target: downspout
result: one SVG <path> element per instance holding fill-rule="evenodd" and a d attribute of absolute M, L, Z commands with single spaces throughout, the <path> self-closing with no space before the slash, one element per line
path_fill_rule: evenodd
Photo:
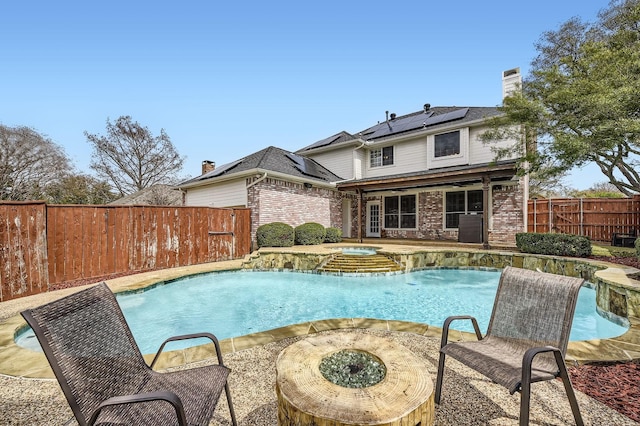
<path fill-rule="evenodd" d="M 352 178 L 348 179 L 341 180 L 333 182 L 330 183 L 334 184 L 338 184 L 339 183 L 351 181 L 356 179 L 356 169 L 357 168 L 353 167 L 353 174 Z M 355 152 L 363 147 L 367 144 L 367 141 L 360 139 L 360 145 L 353 150 L 354 154 L 353 162 L 355 163 Z"/>
<path fill-rule="evenodd" d="M 248 185 L 247 185 L 246 189 L 248 189 L 265 179 L 267 179 L 266 178 L 268 174 L 266 171 L 263 176 L 262 176 L 256 180 L 252 182 Z"/>
<path fill-rule="evenodd" d="M 361 222 L 362 212 L 362 193 L 360 189 L 356 187 L 357 201 L 358 205 L 357 212 L 357 219 L 356 217 L 357 225 L 357 237 L 359 242 L 362 243 L 362 226 Z M 344 182 L 352 181 L 356 179 L 355 155 L 355 151 L 363 147 L 368 143 L 364 140 L 360 139 L 361 144 L 353 150 L 354 154 L 353 161 L 354 165 L 353 170 L 353 174 L 352 178 L 333 182 L 330 183 L 334 184 L 338 184 Z"/>
<path fill-rule="evenodd" d="M 263 172 L 265 173 L 260 177 L 246 186 L 247 203 L 248 205 L 248 195 L 249 197 L 248 191 L 249 189 L 257 184 L 267 178 L 268 173 L 267 172 Z M 253 234 L 251 237 L 251 244 L 253 247 Z"/>

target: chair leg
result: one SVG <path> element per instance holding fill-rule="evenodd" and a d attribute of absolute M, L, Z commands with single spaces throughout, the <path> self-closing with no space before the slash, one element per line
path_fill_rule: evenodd
<path fill-rule="evenodd" d="M 434 400 L 436 404 L 440 404 L 441 394 L 445 362 L 445 354 L 440 351 L 437 375 L 435 394 Z"/>
<path fill-rule="evenodd" d="M 226 384 L 225 385 L 225 391 L 226 397 L 228 404 L 231 418 L 233 426 L 237 426 L 237 423 L 234 410 L 232 404 L 231 395 L 228 383 Z"/>
<path fill-rule="evenodd" d="M 520 409 L 519 426 L 527 426 L 529 423 L 530 399 L 531 382 L 531 378 L 530 369 L 529 370 L 529 374 L 523 375 L 521 383 L 521 396 Z"/>
<path fill-rule="evenodd" d="M 579 408 L 575 394 L 567 371 L 566 366 L 562 358 L 556 355 L 556 362 L 558 363 L 559 371 L 559 375 L 562 380 L 572 411 L 576 425 L 579 426 L 583 426 L 584 424 Z"/>

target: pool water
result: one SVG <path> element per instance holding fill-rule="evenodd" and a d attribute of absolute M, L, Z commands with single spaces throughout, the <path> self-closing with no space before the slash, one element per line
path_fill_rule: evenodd
<path fill-rule="evenodd" d="M 333 318 L 369 318 L 410 321 L 441 326 L 448 315 L 466 314 L 476 316 L 483 334 L 487 328 L 501 271 L 433 269 L 395 275 L 377 276 L 341 276 L 291 272 L 221 272 L 188 277 L 138 293 L 118 295 L 118 300 L 142 353 L 154 353 L 165 338 L 175 335 L 206 331 L 211 332 L 221 339 L 235 337 L 302 322 Z M 600 316 L 596 311 L 595 290 L 583 286 L 580 291 L 570 340 L 583 340 L 614 337 L 623 334 L 627 329 Z M 166 349 L 176 349 L 206 343 L 204 340 L 171 343 Z M 38 345 L 36 341 L 25 333 L 16 340 L 21 346 Z M 468 321 L 456 321 L 453 326 L 458 330 L 473 331 Z"/>

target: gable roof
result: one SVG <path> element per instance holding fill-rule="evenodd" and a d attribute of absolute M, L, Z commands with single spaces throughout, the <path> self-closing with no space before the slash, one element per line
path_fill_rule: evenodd
<path fill-rule="evenodd" d="M 338 133 L 329 137 L 316 142 L 295 152 L 300 152 L 330 145 L 341 144 L 341 143 L 356 140 L 356 137 L 346 131 L 342 131 Z"/>
<path fill-rule="evenodd" d="M 217 168 L 200 176 L 190 179 L 179 184 L 178 186 L 190 186 L 195 183 L 201 182 L 206 180 L 258 171 L 263 172 L 274 172 L 280 174 L 284 174 L 304 180 L 314 180 L 323 183 L 328 183 L 342 180 L 342 178 L 336 175 L 315 161 L 308 158 L 273 146 L 270 146 L 233 162 L 225 164 Z"/>
<path fill-rule="evenodd" d="M 426 104 L 423 110 L 401 116 L 397 116 L 378 123 L 353 135 L 344 131 L 298 150 L 296 153 L 302 153 L 320 148 L 324 148 L 355 141 L 372 141 L 395 136 L 420 132 L 426 130 L 434 130 L 448 126 L 454 123 L 459 126 L 501 114 L 497 107 L 458 107 L 454 106 L 444 107 L 430 107 Z"/>

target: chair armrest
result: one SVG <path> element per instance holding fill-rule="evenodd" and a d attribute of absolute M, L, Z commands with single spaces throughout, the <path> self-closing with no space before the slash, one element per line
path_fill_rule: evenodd
<path fill-rule="evenodd" d="M 153 368 L 161 353 L 167 343 L 173 341 L 185 340 L 197 338 L 207 338 L 211 340 L 214 344 L 219 365 L 223 365 L 222 355 L 219 343 L 217 338 L 213 334 L 204 332 L 206 333 L 198 333 L 182 335 L 174 336 L 167 339 L 162 343 L 153 360 L 151 364 L 150 363 L 150 368 Z"/>
<path fill-rule="evenodd" d="M 480 331 L 476 318 L 472 316 L 466 315 L 459 315 L 457 316 L 450 316 L 446 318 L 443 325 L 443 329 L 441 341 L 441 348 L 447 344 L 448 339 L 448 335 L 450 324 L 455 320 L 471 320 L 473 326 L 475 331 L 476 336 L 478 340 L 482 340 L 483 337 Z"/>
<path fill-rule="evenodd" d="M 564 364 L 564 357 L 559 349 L 553 346 L 541 346 L 528 349 L 527 350 L 522 358 L 522 380 L 520 383 L 520 388 L 531 386 L 531 364 L 533 364 L 533 359 L 539 354 L 547 352 L 552 352 L 558 366 L 558 371 L 555 375 L 557 378 L 559 373 L 563 370 Z M 514 391 L 510 393 L 516 392 Z"/>
<path fill-rule="evenodd" d="M 181 426 L 188 426 L 183 405 L 180 399 L 175 393 L 168 391 L 158 391 L 156 392 L 142 393 L 138 394 L 118 396 L 110 398 L 102 402 L 94 412 L 89 420 L 88 425 L 91 426 L 95 423 L 100 413 L 104 408 L 116 405 L 122 405 L 148 402 L 155 401 L 166 401 L 172 405 L 176 412 L 178 423 Z"/>
<path fill-rule="evenodd" d="M 559 348 L 551 346 L 545 346 L 543 347 L 534 347 L 527 350 L 523 356 L 522 367 L 523 372 L 526 370 L 530 373 L 533 360 L 535 356 L 541 353 L 554 352 L 554 356 L 557 363 L 560 359 L 564 364 L 564 358 Z"/>

